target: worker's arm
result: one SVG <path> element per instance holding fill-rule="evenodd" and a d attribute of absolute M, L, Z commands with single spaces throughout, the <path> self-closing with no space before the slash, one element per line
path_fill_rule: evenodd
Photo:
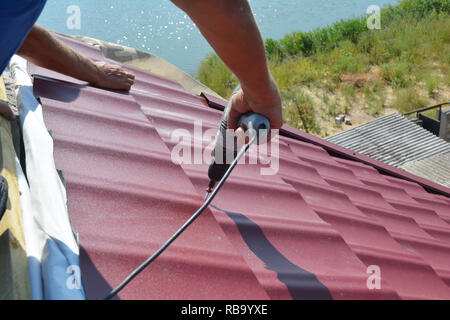
<path fill-rule="evenodd" d="M 269 118 L 273 129 L 279 129 L 282 124 L 281 98 L 277 87 L 270 74 L 268 67 L 264 44 L 260 33 L 247 0 L 172 0 L 172 2 L 186 12 L 191 18 L 219 56 L 241 82 L 242 90 L 234 97 L 229 116 L 229 127 L 235 129 L 237 121 L 241 114 L 251 111 L 260 113 Z"/>
<path fill-rule="evenodd" d="M 90 83 L 98 87 L 109 89 L 129 90 L 134 82 L 134 75 L 124 71 L 121 67 L 98 61 L 94 61 L 78 53 L 55 37 L 48 31 L 41 26 L 35 25 L 30 32 L 19 50 L 17 54 L 37 65 Z"/>

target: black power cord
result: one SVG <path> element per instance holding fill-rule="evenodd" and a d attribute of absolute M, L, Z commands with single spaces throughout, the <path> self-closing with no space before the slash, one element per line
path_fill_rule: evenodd
<path fill-rule="evenodd" d="M 109 300 L 113 298 L 150 264 L 162 254 L 184 231 L 197 219 L 210 204 L 217 194 L 232 172 L 244 154 L 248 151 L 251 146 L 257 139 L 257 135 L 254 135 L 250 142 L 244 146 L 235 159 L 227 171 L 222 179 L 214 190 L 211 194 L 209 198 L 207 198 L 202 206 L 165 244 L 141 265 L 126 278 L 122 283 L 110 292 L 103 300 Z"/>

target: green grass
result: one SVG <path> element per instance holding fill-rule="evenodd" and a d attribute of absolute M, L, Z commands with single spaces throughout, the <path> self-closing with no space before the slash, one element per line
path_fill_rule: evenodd
<path fill-rule="evenodd" d="M 389 83 L 393 88 L 404 88 L 408 87 L 414 83 L 412 76 L 411 77 L 413 68 L 409 62 L 398 61 L 393 63 L 384 64 L 382 70 L 382 75 L 383 79 Z"/>
<path fill-rule="evenodd" d="M 354 97 L 362 95 L 365 106 L 372 115 L 380 114 L 386 105 L 387 92 L 394 92 L 395 96 L 391 105 L 402 113 L 418 106 L 426 106 L 431 98 L 444 85 L 450 86 L 450 0 L 402 0 L 398 6 L 390 6 L 382 10 L 382 30 L 368 30 L 365 17 L 338 22 L 330 26 L 309 32 L 294 32 L 279 40 L 267 39 L 265 44 L 271 72 L 281 91 L 283 98 L 283 108 L 287 123 L 300 129 L 306 129 L 312 132 L 320 132 L 320 123 L 317 119 L 317 110 L 320 109 L 330 116 L 347 108 L 360 107 Z M 202 62 L 197 75 L 199 80 L 225 98 L 229 96 L 238 81 L 215 54 L 209 56 Z M 363 88 L 342 85 L 342 76 L 350 74 L 366 74 L 374 68 L 378 68 L 380 78 L 366 82 Z M 324 106 L 316 106 L 300 90 L 305 87 L 314 91 L 340 95 L 341 99 L 329 103 L 323 99 Z M 424 89 L 425 95 L 417 93 L 419 87 Z M 304 108 L 316 108 L 309 112 Z M 300 108 L 295 101 L 299 102 Z"/>
<path fill-rule="evenodd" d="M 301 91 L 291 91 L 283 94 L 285 100 L 290 102 L 285 111 L 285 116 L 289 122 L 289 123 L 293 123 L 296 127 L 301 129 L 308 133 L 319 133 L 319 128 L 317 122 L 316 116 L 314 111 L 315 107 L 313 102 L 310 96 Z"/>
<path fill-rule="evenodd" d="M 379 81 L 374 81 L 369 83 L 365 86 L 363 90 L 366 103 L 370 114 L 375 116 L 380 114 L 383 109 L 384 108 L 387 96 L 386 95 L 384 83 Z"/>
<path fill-rule="evenodd" d="M 238 83 L 237 78 L 233 74 L 216 54 L 210 54 L 206 59 L 202 61 L 200 66 L 198 72 L 197 76 L 200 81 L 205 84 L 210 88 L 223 97 L 229 97 Z"/>
<path fill-rule="evenodd" d="M 425 85 L 427 92 L 430 96 L 434 94 L 437 88 L 438 89 L 440 86 L 440 80 L 439 78 L 430 76 L 426 80 Z"/>
<path fill-rule="evenodd" d="M 402 113 L 404 113 L 425 107 L 427 106 L 427 102 L 424 97 L 419 94 L 415 88 L 411 87 L 412 88 L 400 89 L 396 92 L 396 98 L 394 102 L 394 107 Z"/>

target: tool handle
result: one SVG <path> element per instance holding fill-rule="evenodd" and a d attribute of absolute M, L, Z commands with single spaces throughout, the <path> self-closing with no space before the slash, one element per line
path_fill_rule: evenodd
<path fill-rule="evenodd" d="M 253 112 L 249 112 L 242 115 L 238 122 L 238 128 L 242 128 L 244 132 L 253 131 L 251 134 L 256 134 L 257 138 L 257 144 L 265 143 L 270 130 L 270 122 L 265 116 L 258 113 Z M 239 84 L 233 92 L 230 98 L 224 111 L 220 127 L 220 132 L 218 132 L 222 134 L 223 139 L 226 139 L 227 137 L 226 131 L 228 126 L 228 114 L 231 107 L 233 97 L 242 88 Z M 221 144 L 225 147 L 226 143 Z M 216 141 L 216 143 L 220 143 L 220 141 Z"/>
<path fill-rule="evenodd" d="M 237 140 L 234 134 L 228 133 L 227 128 L 228 113 L 231 106 L 233 96 L 241 89 L 239 84 L 235 89 L 229 100 L 221 121 L 220 128 L 216 138 L 214 154 L 208 173 L 210 179 L 212 184 L 221 180 L 224 175 L 227 171 L 230 165 L 236 157 L 238 152 L 237 147 Z M 270 122 L 266 117 L 260 114 L 252 112 L 247 113 L 242 115 L 238 122 L 238 127 L 243 129 L 249 135 L 250 140 L 256 135 L 257 144 L 265 143 L 267 139 L 270 129 Z"/>
<path fill-rule="evenodd" d="M 242 128 L 245 132 L 252 131 L 251 135 L 256 134 L 257 140 L 257 144 L 260 144 L 266 142 L 269 130 L 270 130 L 270 123 L 268 119 L 264 116 L 260 114 L 252 112 L 250 112 L 241 116 L 241 117 L 238 123 L 238 127 Z"/>

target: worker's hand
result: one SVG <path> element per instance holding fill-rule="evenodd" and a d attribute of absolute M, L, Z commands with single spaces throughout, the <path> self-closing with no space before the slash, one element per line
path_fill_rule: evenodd
<path fill-rule="evenodd" d="M 0 100 L 0 116 L 2 116 L 8 120 L 12 121 L 15 120 L 16 117 L 10 107 L 9 107 L 7 102 Z"/>
<path fill-rule="evenodd" d="M 241 115 L 251 111 L 264 115 L 270 122 L 272 130 L 280 129 L 283 123 L 282 114 L 282 103 L 279 91 L 274 81 L 272 80 L 269 88 L 263 92 L 257 94 L 246 91 L 245 88 L 240 90 L 233 96 L 228 118 L 228 129 L 237 129 L 237 125 Z"/>
<path fill-rule="evenodd" d="M 132 74 L 123 70 L 120 66 L 111 64 L 101 61 L 93 62 L 98 70 L 95 80 L 92 84 L 98 87 L 106 89 L 123 90 L 129 91 L 134 83 L 135 76 Z"/>

